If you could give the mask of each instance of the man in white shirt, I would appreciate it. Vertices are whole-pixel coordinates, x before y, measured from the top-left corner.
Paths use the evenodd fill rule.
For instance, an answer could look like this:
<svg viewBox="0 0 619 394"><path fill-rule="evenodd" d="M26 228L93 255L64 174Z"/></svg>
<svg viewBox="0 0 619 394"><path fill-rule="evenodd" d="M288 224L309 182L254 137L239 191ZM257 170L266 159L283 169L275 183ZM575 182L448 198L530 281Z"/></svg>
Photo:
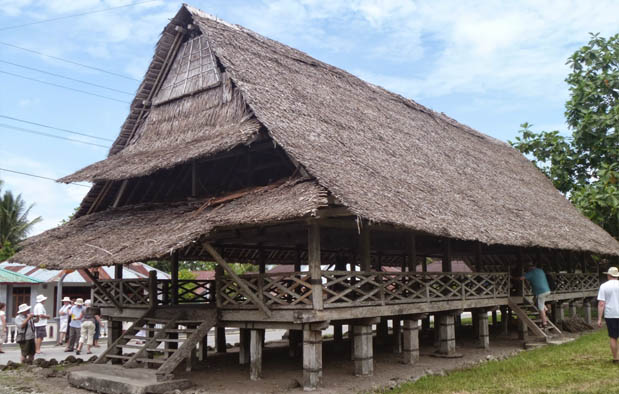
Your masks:
<svg viewBox="0 0 619 394"><path fill-rule="evenodd" d="M619 269L612 267L606 272L608 280L600 286L598 297L598 327L602 326L602 316L604 316L606 323L610 342L610 346L613 357L613 363L619 363L619 350L617 344L617 339L619 335Z"/></svg>
<svg viewBox="0 0 619 394"><path fill-rule="evenodd" d="M71 309L71 299L66 296L62 300L63 305L59 310L59 322L58 337L58 341L57 345L62 345L68 338L67 331L68 333L68 326L69 316Z"/></svg>
<svg viewBox="0 0 619 394"><path fill-rule="evenodd" d="M36 354L41 354L41 345L43 340L46 336L47 319L51 318L47 313L45 308L43 304L46 300L48 298L41 294L36 297L36 303L33 310L33 314L35 318L35 350Z"/></svg>

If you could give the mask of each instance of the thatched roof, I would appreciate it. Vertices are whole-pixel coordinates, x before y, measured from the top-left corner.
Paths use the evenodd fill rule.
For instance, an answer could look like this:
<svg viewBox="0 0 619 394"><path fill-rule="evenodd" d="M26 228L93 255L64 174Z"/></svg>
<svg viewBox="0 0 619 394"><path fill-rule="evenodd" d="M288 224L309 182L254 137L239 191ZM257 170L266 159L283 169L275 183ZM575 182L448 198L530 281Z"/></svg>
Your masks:
<svg viewBox="0 0 619 394"><path fill-rule="evenodd" d="M619 255L619 243L602 229L583 216L525 157L505 143L485 135L410 100L364 81L344 71L314 59L306 54L241 27L223 22L189 6L184 6L165 29L127 120L107 159L67 177L63 181L88 180L92 181L115 180L140 176L196 158L205 158L239 144L249 143L259 135L273 139L322 186L359 217L433 235L492 244L559 249ZM187 22L196 25L206 40L221 82L210 79L194 81L188 90L176 83L179 67L173 66L174 81L168 84L167 95L161 98L153 83L162 67L161 61L174 46L175 25L186 26ZM173 232L159 231L156 243L131 245L134 251L117 252L125 262L168 251L181 243ZM134 207L86 216L56 232L66 236L72 231L87 231L96 237L98 218L108 218ZM159 227L159 216L142 213L141 219L154 234ZM210 111L215 118L232 109L235 115L222 121L204 121L202 113ZM226 91L226 85L232 90L213 106L205 97ZM144 107L142 101L154 103L146 120L138 121ZM253 206L247 204L239 221L251 218ZM115 226L119 239L128 234L122 226ZM191 235L211 228L206 225ZM173 214L180 221L188 216ZM36 241L27 241L35 248ZM91 262L93 257L81 256Z"/></svg>
<svg viewBox="0 0 619 394"><path fill-rule="evenodd" d="M48 268L74 269L163 258L175 250L186 246L220 227L242 224L262 224L298 218L315 214L317 209L327 205L326 192L312 181L299 183L288 182L276 187L259 188L249 193L241 193L239 198L220 204L211 204L204 209L205 201L174 204L147 204L118 208L83 216L54 229L28 239L22 244L23 249L11 259L16 262L32 265L43 265Z"/></svg>

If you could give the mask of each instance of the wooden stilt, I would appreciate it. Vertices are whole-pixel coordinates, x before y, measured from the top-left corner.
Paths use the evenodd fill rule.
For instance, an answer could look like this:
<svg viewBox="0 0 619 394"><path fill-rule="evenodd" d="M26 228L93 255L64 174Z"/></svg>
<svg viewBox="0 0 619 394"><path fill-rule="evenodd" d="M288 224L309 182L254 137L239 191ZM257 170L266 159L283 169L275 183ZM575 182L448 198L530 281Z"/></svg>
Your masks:
<svg viewBox="0 0 619 394"><path fill-rule="evenodd" d="M241 328L239 334L240 339L239 346L239 365L247 365L250 361L250 338L251 334L249 329Z"/></svg>
<svg viewBox="0 0 619 394"><path fill-rule="evenodd" d="M591 324L592 322L592 308L591 301L589 300L585 300L583 304L584 308L584 317L585 321L587 324Z"/></svg>
<svg viewBox="0 0 619 394"><path fill-rule="evenodd" d="M371 256L370 252L371 248L370 242L370 231L368 223L364 220L361 227L360 231L359 250L361 269L362 272L369 272L371 269Z"/></svg>
<svg viewBox="0 0 619 394"><path fill-rule="evenodd" d="M507 307L503 306L500 308L501 312L501 323L502 331L503 335L509 335L509 317L507 309L509 309Z"/></svg>
<svg viewBox="0 0 619 394"><path fill-rule="evenodd" d="M570 317L574 318L577 317L577 305L575 301L574 301L569 304L570 310Z"/></svg>
<svg viewBox="0 0 619 394"><path fill-rule="evenodd" d="M342 324L334 324L334 341L337 345L341 345L343 341L343 329Z"/></svg>
<svg viewBox="0 0 619 394"><path fill-rule="evenodd" d="M559 306L559 321L562 322L565 320L567 305L566 303L560 303Z"/></svg>
<svg viewBox="0 0 619 394"><path fill-rule="evenodd" d="M403 326L403 337L402 360L403 364L413 364L419 360L419 334L418 319L405 319Z"/></svg>
<svg viewBox="0 0 619 394"><path fill-rule="evenodd" d="M486 309L481 309L476 312L477 316L478 326L478 332L477 336L479 343L480 348L489 349L489 336L488 315Z"/></svg>
<svg viewBox="0 0 619 394"><path fill-rule="evenodd" d="M207 333L200 342L199 346L199 350L198 357L199 361L204 362L207 360L208 350L208 331Z"/></svg>
<svg viewBox="0 0 619 394"><path fill-rule="evenodd" d="M479 315L477 310L473 310L471 313L472 323L472 335L473 339L478 339L479 337Z"/></svg>
<svg viewBox="0 0 619 394"><path fill-rule="evenodd" d="M322 330L315 330L305 329L303 332L303 387L305 391L311 391L317 389L322 383Z"/></svg>
<svg viewBox="0 0 619 394"><path fill-rule="evenodd" d="M372 325L353 325L353 347L354 369L355 376L368 376L373 375L373 360Z"/></svg>
<svg viewBox="0 0 619 394"><path fill-rule="evenodd" d="M456 354L455 326L453 314L449 313L444 313L439 316L439 354L444 355L450 356Z"/></svg>
<svg viewBox="0 0 619 394"><path fill-rule="evenodd" d="M525 340L525 342L528 338L528 328L526 324L522 319L518 319L518 338L521 340Z"/></svg>
<svg viewBox="0 0 619 394"><path fill-rule="evenodd" d="M263 353L264 331L263 329L252 329L250 336L250 380L258 380L262 378L262 357Z"/></svg>
<svg viewBox="0 0 619 394"><path fill-rule="evenodd" d="M108 348L110 348L115 341L122 335L122 322L116 320L108 319ZM112 355L122 355L122 347L116 347L113 351ZM112 359L112 364L121 364L123 360L117 359Z"/></svg>
<svg viewBox="0 0 619 394"><path fill-rule="evenodd" d="M402 332L401 328L400 321L399 319L393 319L392 322L393 344L393 353L398 354L402 353Z"/></svg>
<svg viewBox="0 0 619 394"><path fill-rule="evenodd" d="M309 228L308 237L308 260L312 289L312 302L314 310L323 310L323 293L321 267L320 244L320 228L318 223L312 223Z"/></svg>
<svg viewBox="0 0 619 394"><path fill-rule="evenodd" d="M226 353L227 350L226 341L225 327L216 327L215 338L216 345L216 349L217 353Z"/></svg>

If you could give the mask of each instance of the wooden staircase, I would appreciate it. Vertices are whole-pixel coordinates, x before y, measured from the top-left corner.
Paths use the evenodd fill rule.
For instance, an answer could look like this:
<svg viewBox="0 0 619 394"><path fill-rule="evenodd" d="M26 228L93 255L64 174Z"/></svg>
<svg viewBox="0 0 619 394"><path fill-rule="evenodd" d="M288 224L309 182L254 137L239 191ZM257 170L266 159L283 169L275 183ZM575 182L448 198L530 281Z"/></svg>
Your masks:
<svg viewBox="0 0 619 394"><path fill-rule="evenodd" d="M120 363L126 368L156 368L157 381L164 381L172 379L174 371L182 361L186 360L188 368L192 365L196 355L196 347L216 324L217 320L215 309L206 319L199 321L183 318L183 312L177 312L165 318L156 316L153 310L148 310L125 331L105 352L100 355L95 364ZM146 336L137 335L141 331L146 332Z"/></svg>
<svg viewBox="0 0 619 394"><path fill-rule="evenodd" d="M534 335L543 339L547 342L554 337L561 336L562 332L548 319L546 328L543 327L540 312L536 305L532 301L525 297L522 297L522 303L516 303L513 299L509 299L508 305L517 316L525 323L527 327Z"/></svg>

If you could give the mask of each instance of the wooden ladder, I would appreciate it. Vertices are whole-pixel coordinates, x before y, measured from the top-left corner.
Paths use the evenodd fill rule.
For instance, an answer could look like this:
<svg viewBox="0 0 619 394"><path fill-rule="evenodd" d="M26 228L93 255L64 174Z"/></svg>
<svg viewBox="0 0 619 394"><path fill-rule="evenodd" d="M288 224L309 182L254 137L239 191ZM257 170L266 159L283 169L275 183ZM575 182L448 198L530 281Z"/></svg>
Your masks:
<svg viewBox="0 0 619 394"><path fill-rule="evenodd" d="M562 335L562 332L547 318L547 328L543 327L539 309L529 300L525 297L523 297L523 303L517 304L511 297L508 302L508 306L515 312L519 319L521 319L532 332L536 336L543 338L547 341L552 337Z"/></svg>

